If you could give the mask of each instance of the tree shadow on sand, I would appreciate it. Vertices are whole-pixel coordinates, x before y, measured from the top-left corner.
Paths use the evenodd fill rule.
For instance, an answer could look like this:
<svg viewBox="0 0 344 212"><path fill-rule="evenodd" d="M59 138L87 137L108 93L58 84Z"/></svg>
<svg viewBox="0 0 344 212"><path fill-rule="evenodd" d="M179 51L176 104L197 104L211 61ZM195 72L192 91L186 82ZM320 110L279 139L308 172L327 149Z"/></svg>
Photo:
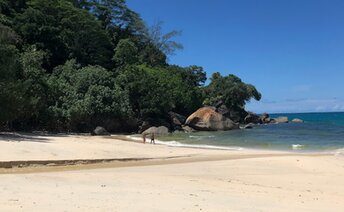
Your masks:
<svg viewBox="0 0 344 212"><path fill-rule="evenodd" d="M48 140L49 140L48 138L44 138L41 136L36 134L32 134L26 133L25 134L21 133L4 132L0 132L0 142L36 142L45 143L49 143Z"/></svg>

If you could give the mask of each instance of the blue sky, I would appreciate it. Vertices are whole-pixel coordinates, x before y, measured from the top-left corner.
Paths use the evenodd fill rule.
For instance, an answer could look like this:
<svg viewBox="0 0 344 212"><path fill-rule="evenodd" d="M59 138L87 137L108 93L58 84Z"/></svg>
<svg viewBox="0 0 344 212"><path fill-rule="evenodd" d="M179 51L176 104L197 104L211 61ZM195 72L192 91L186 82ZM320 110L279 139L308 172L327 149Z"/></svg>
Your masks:
<svg viewBox="0 0 344 212"><path fill-rule="evenodd" d="M209 78L213 72L219 71L223 75L234 74L240 77L244 82L254 84L263 95L261 102L253 101L247 105L247 109L258 113L263 112L303 112L326 111L344 111L344 1L340 0L127 0L129 7L141 14L142 18L150 25L158 21L163 21L165 32L175 29L182 30L182 36L175 39L184 45L184 50L176 52L176 55L170 57L169 62L183 66L194 65L204 66Z"/></svg>

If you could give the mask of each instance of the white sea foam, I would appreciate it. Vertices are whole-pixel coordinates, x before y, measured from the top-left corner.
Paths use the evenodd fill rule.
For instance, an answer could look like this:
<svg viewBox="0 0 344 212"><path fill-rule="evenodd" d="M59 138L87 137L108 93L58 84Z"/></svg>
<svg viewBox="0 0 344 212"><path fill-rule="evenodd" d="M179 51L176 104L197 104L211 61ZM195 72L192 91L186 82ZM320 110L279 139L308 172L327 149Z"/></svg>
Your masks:
<svg viewBox="0 0 344 212"><path fill-rule="evenodd" d="M344 148L340 149L337 149L334 153L335 156L344 156Z"/></svg>
<svg viewBox="0 0 344 212"><path fill-rule="evenodd" d="M175 141L162 141L155 139L155 143L158 144L165 145L173 147L177 147L196 148L209 149L226 150L239 151L244 149L241 147L227 147L210 145L194 144L185 144ZM137 136L125 136L128 138L137 141L142 141L142 138Z"/></svg>
<svg viewBox="0 0 344 212"><path fill-rule="evenodd" d="M137 141L142 141L142 137L137 136L133 136L130 135L126 136L126 138Z"/></svg>
<svg viewBox="0 0 344 212"><path fill-rule="evenodd" d="M214 138L215 136L214 135L204 136L198 136L190 135L189 138Z"/></svg>
<svg viewBox="0 0 344 212"><path fill-rule="evenodd" d="M300 144L292 144L292 149L295 150L303 149L305 146Z"/></svg>

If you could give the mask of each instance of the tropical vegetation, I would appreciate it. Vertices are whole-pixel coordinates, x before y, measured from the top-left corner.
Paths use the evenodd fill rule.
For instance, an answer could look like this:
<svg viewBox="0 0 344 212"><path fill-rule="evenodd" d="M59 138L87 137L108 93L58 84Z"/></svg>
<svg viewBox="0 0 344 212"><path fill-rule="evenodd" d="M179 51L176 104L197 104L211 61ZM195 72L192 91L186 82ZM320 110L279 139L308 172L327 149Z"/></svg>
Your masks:
<svg viewBox="0 0 344 212"><path fill-rule="evenodd" d="M187 116L204 104L211 105L220 99L230 108L242 108L252 97L259 100L261 95L254 86L246 84L234 75L222 76L218 73L214 73L207 86L206 72L197 65L182 67L168 63L168 56L183 48L181 44L172 39L181 33L177 30L162 34L162 26L160 22L152 26L147 26L138 14L127 7L125 0L0 0L0 129L5 130L40 130L88 132L98 125L108 126L112 131L136 131L141 122L149 120L168 120L168 112L173 112Z"/></svg>

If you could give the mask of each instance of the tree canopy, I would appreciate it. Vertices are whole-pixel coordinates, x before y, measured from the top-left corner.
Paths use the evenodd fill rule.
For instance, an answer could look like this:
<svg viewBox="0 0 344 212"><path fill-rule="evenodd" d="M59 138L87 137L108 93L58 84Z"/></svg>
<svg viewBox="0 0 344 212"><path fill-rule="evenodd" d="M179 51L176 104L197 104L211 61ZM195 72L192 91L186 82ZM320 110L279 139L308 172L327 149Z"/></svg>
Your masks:
<svg viewBox="0 0 344 212"><path fill-rule="evenodd" d="M176 29L164 34L161 21L151 26L146 25L139 14L127 7L125 0L19 0L15 1L0 0L0 129L30 130L37 129L60 131L80 131L87 132L98 125L106 125L113 131L137 130L137 123L150 119L167 120L169 111L187 116L206 103L213 104L221 98L229 108L242 108L252 98L258 100L262 97L253 85L243 83L238 77L231 75L223 77L218 73L213 74L208 86L206 72L202 67L195 65L184 67L168 64L168 57L184 47L173 39L181 33Z"/></svg>
<svg viewBox="0 0 344 212"><path fill-rule="evenodd" d="M224 101L225 105L229 108L244 108L245 103L249 101L253 98L258 101L261 99L261 95L256 89L253 85L242 82L240 78L232 74L224 77L218 72L215 72L212 76L210 84L206 88L206 94L207 98L205 100L205 104L213 104L220 100Z"/></svg>

